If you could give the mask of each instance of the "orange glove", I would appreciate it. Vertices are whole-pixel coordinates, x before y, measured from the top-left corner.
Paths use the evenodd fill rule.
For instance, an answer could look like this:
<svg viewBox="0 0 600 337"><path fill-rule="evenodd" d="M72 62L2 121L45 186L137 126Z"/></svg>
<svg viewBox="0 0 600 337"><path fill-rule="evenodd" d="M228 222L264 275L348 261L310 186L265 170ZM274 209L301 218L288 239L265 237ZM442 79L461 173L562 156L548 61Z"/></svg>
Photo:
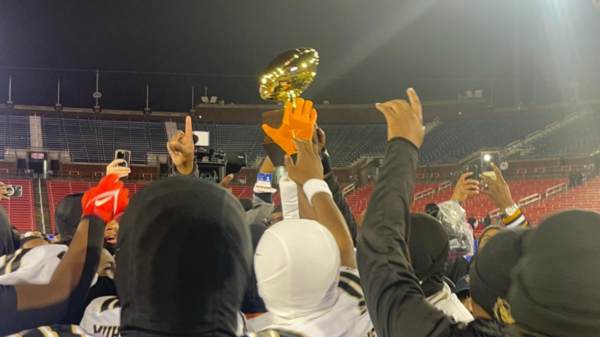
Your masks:
<svg viewBox="0 0 600 337"><path fill-rule="evenodd" d="M317 119L317 113L313 106L312 101L306 101L300 97L295 100L296 106L294 109L291 103L287 103L285 109L281 126L277 130L265 124L262 127L265 133L289 155L297 154L297 151L291 139L301 139L312 140Z"/></svg>
<svg viewBox="0 0 600 337"><path fill-rule="evenodd" d="M124 211L129 202L128 194L130 190L123 188L123 182L119 181L119 176L116 174L110 174L102 179L98 186L87 191L84 195L82 201L83 217L90 215L96 216L107 223L116 218L121 213Z"/></svg>

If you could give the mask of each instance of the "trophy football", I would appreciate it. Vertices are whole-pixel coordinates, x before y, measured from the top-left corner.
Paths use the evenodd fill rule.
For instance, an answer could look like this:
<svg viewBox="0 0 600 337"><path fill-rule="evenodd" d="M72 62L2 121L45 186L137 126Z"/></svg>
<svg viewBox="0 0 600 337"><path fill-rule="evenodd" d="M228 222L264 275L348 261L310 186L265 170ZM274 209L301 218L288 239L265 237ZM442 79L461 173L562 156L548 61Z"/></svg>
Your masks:
<svg viewBox="0 0 600 337"><path fill-rule="evenodd" d="M293 139L307 139L315 141L317 136L316 130L316 112L312 107L312 103L299 99L301 94L308 88L315 78L319 62L319 56L316 50L309 48L298 48L285 52L274 59L268 66L264 73L260 78L260 92L261 98L267 101L283 102L285 109L265 112L262 116L264 135L263 146L275 166L283 166L285 153L290 155L295 153L291 141Z"/></svg>

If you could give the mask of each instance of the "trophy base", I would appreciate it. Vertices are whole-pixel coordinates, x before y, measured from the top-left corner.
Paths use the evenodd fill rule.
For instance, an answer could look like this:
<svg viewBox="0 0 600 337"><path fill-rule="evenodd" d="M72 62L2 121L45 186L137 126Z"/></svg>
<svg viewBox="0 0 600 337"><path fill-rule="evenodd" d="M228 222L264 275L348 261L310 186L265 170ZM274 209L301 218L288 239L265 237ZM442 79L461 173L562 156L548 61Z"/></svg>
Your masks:
<svg viewBox="0 0 600 337"><path fill-rule="evenodd" d="M283 150L265 133L264 136L263 147L267 153L275 167L284 166L285 156L285 151ZM283 108L280 110L275 110L262 113L262 122L272 127L277 129L281 126L284 112ZM313 143L318 143L317 129L317 125L315 123L315 131L313 137Z"/></svg>

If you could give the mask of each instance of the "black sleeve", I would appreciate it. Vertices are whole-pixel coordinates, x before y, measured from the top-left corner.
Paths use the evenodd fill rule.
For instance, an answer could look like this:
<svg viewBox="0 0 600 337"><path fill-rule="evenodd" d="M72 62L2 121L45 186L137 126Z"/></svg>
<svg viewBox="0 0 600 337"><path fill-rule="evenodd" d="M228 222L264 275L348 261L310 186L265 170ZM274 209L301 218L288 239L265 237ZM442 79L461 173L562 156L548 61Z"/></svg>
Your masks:
<svg viewBox="0 0 600 337"><path fill-rule="evenodd" d="M357 229L357 224L353 214L342 192L340 187L333 174L330 174L325 180L329 187L329 188L333 195L334 202L344 217L352 238L354 244L356 247Z"/></svg>
<svg viewBox="0 0 600 337"><path fill-rule="evenodd" d="M102 220L92 216L84 217L89 220L88 239L85 262L80 281L68 300L68 309L64 316L59 322L59 324L76 324L80 324L79 313L85 305L86 298L98 269L104 241L104 232L106 225Z"/></svg>
<svg viewBox="0 0 600 337"><path fill-rule="evenodd" d="M418 149L409 141L402 138L394 138L388 144L385 162L381 169L379 178L369 203L363 225L359 234L357 249L357 261L369 314L379 336L404 336L419 337L423 336L436 337L453 335L454 323L440 311L427 302L408 259L408 251L406 239L410 236L410 206L418 161Z"/></svg>
<svg viewBox="0 0 600 337"><path fill-rule="evenodd" d="M104 236L104 230L105 226L104 222L95 217L85 217L89 219L89 225L87 242L86 257L80 280L77 286L68 299L60 303L50 306L42 308L22 311L17 311L18 303L18 298L14 287L8 286L0 286L0 335L15 333L40 326L49 325L65 322L71 320L85 303L86 296L98 268Z"/></svg>

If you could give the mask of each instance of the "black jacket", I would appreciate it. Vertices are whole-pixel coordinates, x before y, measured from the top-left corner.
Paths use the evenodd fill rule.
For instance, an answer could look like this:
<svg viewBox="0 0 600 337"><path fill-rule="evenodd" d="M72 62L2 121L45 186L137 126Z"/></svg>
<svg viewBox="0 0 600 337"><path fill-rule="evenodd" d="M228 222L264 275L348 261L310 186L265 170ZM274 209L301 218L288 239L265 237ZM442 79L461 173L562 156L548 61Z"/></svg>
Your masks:
<svg viewBox="0 0 600 337"><path fill-rule="evenodd" d="M381 169L379 178L368 206L366 216L358 238L357 252L358 266L361 276L361 282L370 316L379 337L395 336L428 337L476 336L481 337L502 336L503 326L496 322L488 322L477 320L468 325L457 323L427 302L408 259L407 240L410 236L410 204L414 186L418 159L418 151L414 144L404 138L394 138L389 142L384 164Z"/></svg>

